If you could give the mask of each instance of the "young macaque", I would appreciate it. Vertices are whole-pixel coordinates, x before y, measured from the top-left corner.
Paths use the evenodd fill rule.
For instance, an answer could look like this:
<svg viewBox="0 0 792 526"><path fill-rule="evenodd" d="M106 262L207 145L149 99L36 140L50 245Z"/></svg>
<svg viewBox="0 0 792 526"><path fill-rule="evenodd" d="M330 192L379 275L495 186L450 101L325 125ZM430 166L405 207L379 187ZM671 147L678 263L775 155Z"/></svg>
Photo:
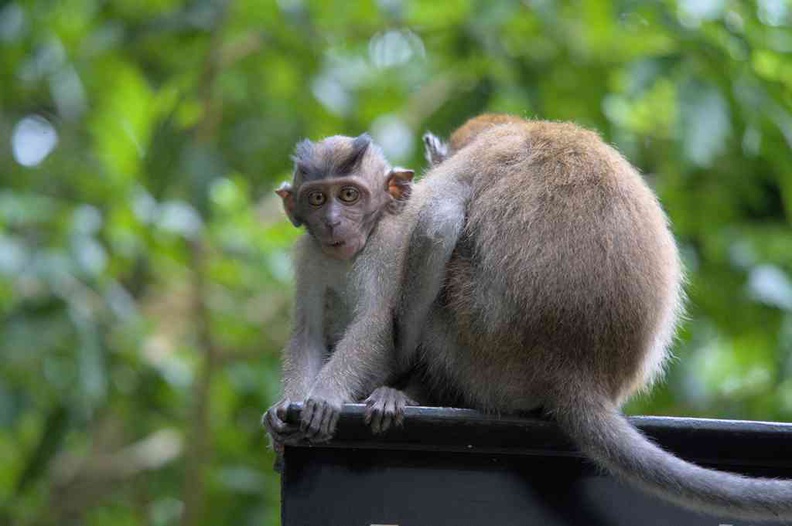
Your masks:
<svg viewBox="0 0 792 526"><path fill-rule="evenodd" d="M387 294L398 294L397 309L396 360L385 352L384 329L368 324L367 333L355 333L356 360L328 377L320 372L308 398L313 408L302 415L304 425L335 418L337 409L360 385L373 385L392 375L393 367L416 360L426 369L430 387L455 391L468 406L491 412L516 413L540 409L553 418L584 453L601 466L639 488L691 509L753 520L792 520L792 482L748 477L702 468L682 460L649 442L618 410L631 395L645 388L661 373L681 310L683 276L678 251L659 202L634 168L615 150L591 132L568 123L528 121L514 117L485 115L470 121L454 133L448 147L432 135L426 136L427 156L435 167L426 175L404 210L402 228L411 228L409 243L378 247L378 257L401 264L386 277L402 276L400 288L381 281L368 282L381 302ZM358 315L366 316L370 305L359 305Z"/></svg>
<svg viewBox="0 0 792 526"><path fill-rule="evenodd" d="M396 293L388 288L399 285L395 274L401 263L381 256L388 247L404 245L407 232L400 223L399 213L410 193L413 171L391 167L367 134L355 138L334 136L317 143L306 141L299 143L294 156L295 166L292 184L286 183L276 191L282 199L286 213L295 226L306 226L307 233L299 240L296 250L296 304L292 337L285 352L283 371L283 399L264 415L263 421L277 446L299 439L320 440L327 438L326 431L336 423L328 420L302 430L285 422L285 413L291 401L301 401L312 393L311 388L334 348L345 356L362 335L375 346L366 351L377 356L376 364L393 359L393 321ZM339 399L354 400L369 393L367 417L376 433L400 422L404 406L416 403L401 391L381 384L396 377L387 373L395 367L381 368L384 375L372 370L367 381L339 393ZM365 296L360 293L374 289L388 292L380 298ZM342 363L342 369L353 365Z"/></svg>

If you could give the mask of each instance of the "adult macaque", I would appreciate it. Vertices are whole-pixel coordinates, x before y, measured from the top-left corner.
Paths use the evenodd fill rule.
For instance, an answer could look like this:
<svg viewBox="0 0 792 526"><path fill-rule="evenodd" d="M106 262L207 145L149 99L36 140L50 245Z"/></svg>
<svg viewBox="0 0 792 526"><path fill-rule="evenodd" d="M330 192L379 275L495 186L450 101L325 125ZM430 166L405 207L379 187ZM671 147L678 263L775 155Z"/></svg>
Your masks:
<svg viewBox="0 0 792 526"><path fill-rule="evenodd" d="M630 396L649 385L661 372L681 308L683 276L677 248L660 205L634 167L595 134L571 124L524 120L509 116L481 116L470 121L452 135L449 147L430 134L425 140L432 168L408 203L401 219L413 225L407 249L396 243L377 249L382 260L403 262L398 315L396 359L383 351L385 330L368 325L367 332L354 332L354 361L341 354L346 335L328 364L335 373L318 375L302 415L304 427L335 420L341 401L391 375L393 366L420 359L432 387L456 393L467 405L486 411L511 413L543 408L591 459L626 481L673 502L697 510L755 520L792 519L792 482L746 477L698 467L661 450L630 425L618 409ZM400 290L381 280L368 283L381 288L365 293L382 299ZM369 305L360 305L359 315L366 316Z"/></svg>
<svg viewBox="0 0 792 526"><path fill-rule="evenodd" d="M334 384L333 401L353 400L370 393L367 417L377 432L400 420L404 405L415 403L401 391L381 385L393 379L387 371L396 370L392 365L381 366L393 359L393 320L398 278L402 263L382 256L389 247L405 245L407 231L400 223L399 213L410 193L413 171L391 167L366 134L355 138L337 136L315 143L304 141L296 147L293 183L281 185L277 192L292 223L307 228L296 249L296 303L293 333L284 357L283 378L283 399L265 414L263 421L277 445L303 438L319 440L327 439L326 430L335 427L335 414L302 432L284 421L286 408L293 401L301 401L310 394L315 381ZM375 371L368 371L365 365L335 361L340 371L323 366L335 347L343 358L359 345L358 338L374 345L365 351L374 358L371 363L385 373L382 377ZM351 367L363 367L368 380L345 391L334 383L335 377L349 377L342 372ZM360 293L379 289L385 293L380 298Z"/></svg>

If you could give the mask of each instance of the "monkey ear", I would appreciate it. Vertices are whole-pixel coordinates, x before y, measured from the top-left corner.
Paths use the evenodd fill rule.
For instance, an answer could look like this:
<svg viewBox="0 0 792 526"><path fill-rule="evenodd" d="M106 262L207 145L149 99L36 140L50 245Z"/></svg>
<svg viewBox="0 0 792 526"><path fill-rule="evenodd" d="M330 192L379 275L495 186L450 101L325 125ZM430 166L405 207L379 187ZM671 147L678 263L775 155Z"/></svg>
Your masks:
<svg viewBox="0 0 792 526"><path fill-rule="evenodd" d="M423 139L425 147L425 157L431 166L436 166L445 160L448 156L448 147L442 140L430 132L424 134Z"/></svg>
<svg viewBox="0 0 792 526"><path fill-rule="evenodd" d="M396 167L390 170L387 175L387 188L390 195L397 200L404 200L409 198L412 182L415 171Z"/></svg>
<svg viewBox="0 0 792 526"><path fill-rule="evenodd" d="M283 203L284 209L289 219L294 226L297 227L301 226L302 222L294 215L295 207L295 203L293 191L291 184L287 182L283 182L275 192L282 199Z"/></svg>

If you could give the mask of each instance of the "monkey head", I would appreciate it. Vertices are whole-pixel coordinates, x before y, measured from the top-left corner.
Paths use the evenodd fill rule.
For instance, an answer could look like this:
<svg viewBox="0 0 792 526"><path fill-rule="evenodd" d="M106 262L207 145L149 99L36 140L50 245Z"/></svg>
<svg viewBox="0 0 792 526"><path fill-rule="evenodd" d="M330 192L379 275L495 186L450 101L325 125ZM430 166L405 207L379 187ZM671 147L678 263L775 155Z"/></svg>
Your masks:
<svg viewBox="0 0 792 526"><path fill-rule="evenodd" d="M379 149L366 133L357 137L334 136L315 143L307 140L298 143L293 158L295 165L292 183L284 183L276 192L282 199L286 214L295 226L304 226L320 245L325 254L335 259L350 260L365 247L369 235L383 214L398 212L399 204L409 197L414 171L391 167Z"/></svg>

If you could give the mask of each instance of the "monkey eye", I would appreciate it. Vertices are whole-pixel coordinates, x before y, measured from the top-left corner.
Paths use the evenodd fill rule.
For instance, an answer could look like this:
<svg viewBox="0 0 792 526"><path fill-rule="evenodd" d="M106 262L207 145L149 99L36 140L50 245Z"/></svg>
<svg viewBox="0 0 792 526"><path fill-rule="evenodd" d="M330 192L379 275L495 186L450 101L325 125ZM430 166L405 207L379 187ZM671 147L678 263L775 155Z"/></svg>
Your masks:
<svg viewBox="0 0 792 526"><path fill-rule="evenodd" d="M307 199L310 205L315 206L320 206L324 204L326 200L325 194L321 192L316 191L309 194Z"/></svg>
<svg viewBox="0 0 792 526"><path fill-rule="evenodd" d="M352 187L345 187L341 189L338 195L339 199L345 203L349 204L353 203L359 199L359 192L356 188Z"/></svg>

